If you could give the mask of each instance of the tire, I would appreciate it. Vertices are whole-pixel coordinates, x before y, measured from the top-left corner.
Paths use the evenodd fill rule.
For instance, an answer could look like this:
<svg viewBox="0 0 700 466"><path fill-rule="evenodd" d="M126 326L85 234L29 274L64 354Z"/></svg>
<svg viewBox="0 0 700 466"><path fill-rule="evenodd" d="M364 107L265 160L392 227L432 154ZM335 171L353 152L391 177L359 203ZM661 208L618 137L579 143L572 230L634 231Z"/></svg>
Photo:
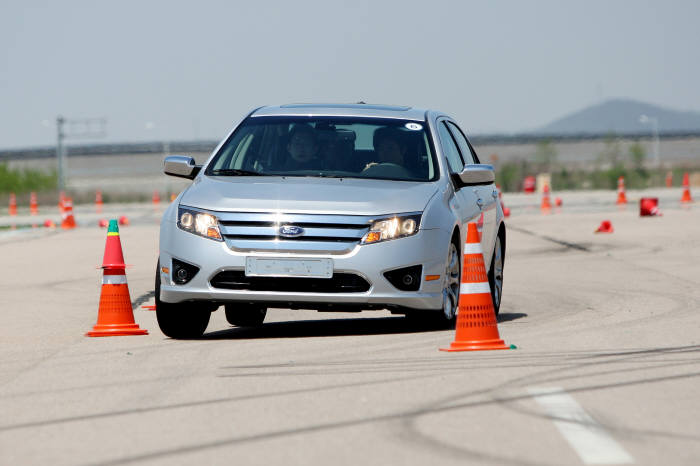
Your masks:
<svg viewBox="0 0 700 466"><path fill-rule="evenodd" d="M498 316L502 297L503 275L505 254L505 246L503 243L503 238L501 234L498 234L496 240L489 270L488 277L492 298L495 315Z"/></svg>
<svg viewBox="0 0 700 466"><path fill-rule="evenodd" d="M442 309L438 310L430 310L418 311L407 314L407 318L425 321L432 326L443 328L454 328L455 326L459 303L459 292L461 280L462 262L461 248L453 239L448 247L448 253L445 268L445 275L443 281L443 302Z"/></svg>
<svg viewBox="0 0 700 466"><path fill-rule="evenodd" d="M158 261L156 272L155 288L156 315L159 327L163 334L174 339L194 339L202 336L210 320L211 312L209 309L195 309L196 304L190 303L165 303L160 300L160 266Z"/></svg>
<svg viewBox="0 0 700 466"><path fill-rule="evenodd" d="M245 303L238 304L225 304L225 312L226 320L232 325L242 327L248 327L261 326L266 316L267 309L266 307Z"/></svg>

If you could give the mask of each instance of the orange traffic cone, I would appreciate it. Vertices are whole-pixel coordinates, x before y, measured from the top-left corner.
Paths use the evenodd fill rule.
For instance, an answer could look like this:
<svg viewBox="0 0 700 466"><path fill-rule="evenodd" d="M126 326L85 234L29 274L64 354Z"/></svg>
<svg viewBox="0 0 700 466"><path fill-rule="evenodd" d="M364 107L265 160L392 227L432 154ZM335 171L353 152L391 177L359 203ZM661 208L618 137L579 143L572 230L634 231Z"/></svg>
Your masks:
<svg viewBox="0 0 700 466"><path fill-rule="evenodd" d="M171 193L170 196L170 201L171 203L174 202L177 197L177 194L175 193Z"/></svg>
<svg viewBox="0 0 700 466"><path fill-rule="evenodd" d="M73 207L72 198L66 198L63 202L64 210L63 208L62 216L61 229L72 229L77 227L75 220L73 213Z"/></svg>
<svg viewBox="0 0 700 466"><path fill-rule="evenodd" d="M681 200L681 203L688 203L693 202L690 191L689 178L689 176L687 172L685 172L683 178L683 192Z"/></svg>
<svg viewBox="0 0 700 466"><path fill-rule="evenodd" d="M157 191L153 191L152 202L153 205L156 206L160 203L160 195L158 191L156 190Z"/></svg>
<svg viewBox="0 0 700 466"><path fill-rule="evenodd" d="M543 191L543 195L541 205L541 209L543 213L549 213L551 209L550 194L550 192L548 184L544 184Z"/></svg>
<svg viewBox="0 0 700 466"><path fill-rule="evenodd" d="M139 328L134 319L125 271L125 265L120 241L117 220L110 220L102 268L103 272L102 288L99 305L97 323L86 335L91 337L129 335L142 335L149 334L147 330Z"/></svg>
<svg viewBox="0 0 700 466"><path fill-rule="evenodd" d="M14 193L10 193L9 199L9 203L8 212L10 216L16 216L17 214L17 209L16 196Z"/></svg>
<svg viewBox="0 0 700 466"><path fill-rule="evenodd" d="M96 213L101 213L103 208L103 201L101 189L96 191L95 200Z"/></svg>
<svg viewBox="0 0 700 466"><path fill-rule="evenodd" d="M30 195L30 214L33 215L37 215L38 213L38 204L36 192L31 192Z"/></svg>
<svg viewBox="0 0 700 466"><path fill-rule="evenodd" d="M617 199L616 204L620 205L621 204L627 204L627 200L625 190L625 185L624 176L620 176L618 179L618 195Z"/></svg>
<svg viewBox="0 0 700 466"><path fill-rule="evenodd" d="M460 351L510 349L500 338L489 285L483 258L483 254L476 225L474 222L468 224L467 240L464 250L462 277L460 288L459 307L457 318L455 339L449 348L440 348L441 351Z"/></svg>
<svg viewBox="0 0 700 466"><path fill-rule="evenodd" d="M665 180L666 187L672 187L673 178L673 174L672 171L668 171L666 175Z"/></svg>

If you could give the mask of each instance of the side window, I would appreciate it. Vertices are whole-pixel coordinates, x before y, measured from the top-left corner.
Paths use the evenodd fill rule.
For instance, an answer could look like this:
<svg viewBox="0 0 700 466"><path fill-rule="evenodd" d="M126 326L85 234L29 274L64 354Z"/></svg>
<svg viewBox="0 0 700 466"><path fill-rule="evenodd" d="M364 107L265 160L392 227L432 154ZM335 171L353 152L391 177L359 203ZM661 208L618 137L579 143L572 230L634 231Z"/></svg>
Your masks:
<svg viewBox="0 0 700 466"><path fill-rule="evenodd" d="M464 166L464 164L461 158L457 147L444 122L440 122L438 125L438 132L444 154L448 162L450 169L453 173L460 173Z"/></svg>
<svg viewBox="0 0 700 466"><path fill-rule="evenodd" d="M479 163L476 155L466 139L466 138L459 128L452 122L447 122L447 126L448 125L459 147L461 153L463 157L467 164L472 164Z"/></svg>

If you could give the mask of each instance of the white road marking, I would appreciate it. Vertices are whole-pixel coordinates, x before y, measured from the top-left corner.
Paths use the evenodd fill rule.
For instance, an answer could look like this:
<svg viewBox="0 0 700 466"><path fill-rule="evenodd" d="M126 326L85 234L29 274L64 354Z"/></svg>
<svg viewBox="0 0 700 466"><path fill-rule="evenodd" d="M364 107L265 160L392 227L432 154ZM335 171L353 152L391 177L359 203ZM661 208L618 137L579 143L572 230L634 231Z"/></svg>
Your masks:
<svg viewBox="0 0 700 466"><path fill-rule="evenodd" d="M627 464L634 463L634 459L578 404L576 400L559 387L529 388L528 392L553 420L555 425L579 456L585 464Z"/></svg>

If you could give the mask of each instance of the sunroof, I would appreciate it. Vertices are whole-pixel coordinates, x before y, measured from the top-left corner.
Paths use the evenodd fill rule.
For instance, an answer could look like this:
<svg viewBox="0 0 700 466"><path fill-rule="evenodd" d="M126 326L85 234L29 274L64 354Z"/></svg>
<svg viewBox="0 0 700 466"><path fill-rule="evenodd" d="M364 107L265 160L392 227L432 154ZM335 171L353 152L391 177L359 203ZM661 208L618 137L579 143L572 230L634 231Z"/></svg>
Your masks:
<svg viewBox="0 0 700 466"><path fill-rule="evenodd" d="M407 111L412 107L404 106L376 105L368 104L288 104L286 105L282 105L281 108L317 108L322 107L322 108L345 109L355 108L390 111Z"/></svg>

